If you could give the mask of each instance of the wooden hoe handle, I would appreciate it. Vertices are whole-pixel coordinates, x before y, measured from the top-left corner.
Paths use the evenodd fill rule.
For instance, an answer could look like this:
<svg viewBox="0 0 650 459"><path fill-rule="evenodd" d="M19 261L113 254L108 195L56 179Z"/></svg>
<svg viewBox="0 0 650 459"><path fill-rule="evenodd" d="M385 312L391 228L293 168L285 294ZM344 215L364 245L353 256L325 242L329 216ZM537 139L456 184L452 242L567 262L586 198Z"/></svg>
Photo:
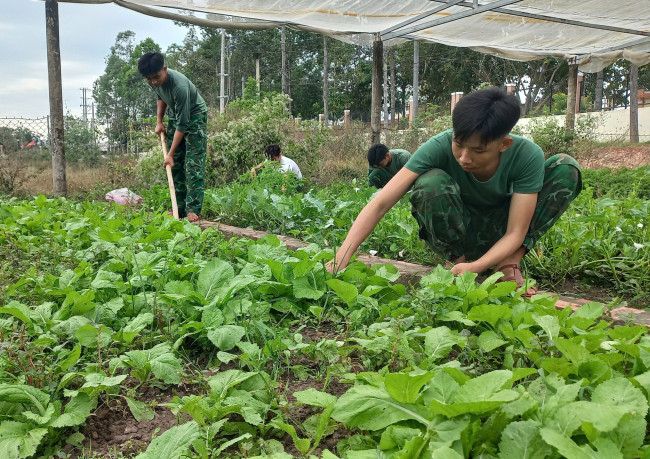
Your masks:
<svg viewBox="0 0 650 459"><path fill-rule="evenodd" d="M174 218L178 220L179 218L178 207L177 203L174 183L171 168L171 166L167 165L166 168L168 182L170 193L172 208L172 213ZM163 157L165 158L168 153L165 135L162 131L160 135Z"/></svg>

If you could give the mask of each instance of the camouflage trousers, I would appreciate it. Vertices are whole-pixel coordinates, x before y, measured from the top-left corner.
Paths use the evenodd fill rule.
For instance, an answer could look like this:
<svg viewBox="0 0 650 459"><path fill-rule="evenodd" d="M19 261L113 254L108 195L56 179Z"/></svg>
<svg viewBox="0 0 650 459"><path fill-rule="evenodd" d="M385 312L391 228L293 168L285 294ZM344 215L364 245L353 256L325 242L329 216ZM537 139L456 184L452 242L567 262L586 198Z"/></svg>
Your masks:
<svg viewBox="0 0 650 459"><path fill-rule="evenodd" d="M207 147L207 137L206 133L207 113L191 117L187 130L182 141L174 153L174 164L172 171L179 213L180 218L186 217L188 213L193 212L200 216L204 195L204 178ZM176 128L176 121L170 119L167 130L167 146L171 146Z"/></svg>
<svg viewBox="0 0 650 459"><path fill-rule="evenodd" d="M509 212L510 199L496 207L474 206L462 202L459 185L448 174L440 169L434 169L422 175L415 182L410 198L412 206L412 213L420 228L419 235L435 252L445 256L447 260L453 260L463 255L469 260L478 259L490 249L506 232ZM582 189L582 182L580 168L574 158L560 153L546 160L543 186L538 195L537 203L531 223L523 245L527 250L531 250L544 233L558 220Z"/></svg>

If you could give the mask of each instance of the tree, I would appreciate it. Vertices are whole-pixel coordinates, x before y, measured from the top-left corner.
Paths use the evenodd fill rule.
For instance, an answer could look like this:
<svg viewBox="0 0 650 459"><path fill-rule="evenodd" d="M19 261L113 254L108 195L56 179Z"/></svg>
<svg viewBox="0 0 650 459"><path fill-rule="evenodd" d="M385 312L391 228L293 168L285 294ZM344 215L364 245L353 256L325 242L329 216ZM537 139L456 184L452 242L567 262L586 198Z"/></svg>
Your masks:
<svg viewBox="0 0 650 459"><path fill-rule="evenodd" d="M130 122L141 118L155 115L156 105L156 97L140 75L137 69L137 62L141 55L149 51L160 51L160 47L149 37L135 46L135 33L131 31L125 31L119 33L109 55L106 59L106 67L104 73L93 84L93 98L96 102L97 116L101 122L107 125L106 134L109 141L125 147L128 141L128 135Z"/></svg>

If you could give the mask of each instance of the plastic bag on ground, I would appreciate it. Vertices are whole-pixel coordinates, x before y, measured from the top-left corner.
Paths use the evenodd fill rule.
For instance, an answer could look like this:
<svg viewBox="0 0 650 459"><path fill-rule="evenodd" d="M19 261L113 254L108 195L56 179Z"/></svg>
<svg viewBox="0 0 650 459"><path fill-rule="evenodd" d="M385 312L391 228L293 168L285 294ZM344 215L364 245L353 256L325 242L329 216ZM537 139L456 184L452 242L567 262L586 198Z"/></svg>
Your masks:
<svg viewBox="0 0 650 459"><path fill-rule="evenodd" d="M122 188L111 191L105 195L105 200L110 202L111 201L121 205L137 205L142 203L143 201L142 197L134 193L126 188Z"/></svg>

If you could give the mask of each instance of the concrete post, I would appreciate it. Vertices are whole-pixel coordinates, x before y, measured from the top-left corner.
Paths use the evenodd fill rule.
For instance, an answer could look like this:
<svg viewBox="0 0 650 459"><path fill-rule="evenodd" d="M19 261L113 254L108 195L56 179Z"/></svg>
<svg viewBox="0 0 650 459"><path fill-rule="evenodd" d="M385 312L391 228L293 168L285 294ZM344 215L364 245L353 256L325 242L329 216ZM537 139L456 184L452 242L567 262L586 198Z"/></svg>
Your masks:
<svg viewBox="0 0 650 459"><path fill-rule="evenodd" d="M414 99L411 99L409 102L409 128L412 128L414 121L414 108L415 102L414 104Z"/></svg>
<svg viewBox="0 0 650 459"><path fill-rule="evenodd" d="M453 111L455 107L455 106L462 97L465 94L462 92L453 92L455 93L451 93L451 111L450 111L453 115Z"/></svg>
<svg viewBox="0 0 650 459"><path fill-rule="evenodd" d="M507 94L514 94L515 92L516 85L512 83L510 83L505 85Z"/></svg>
<svg viewBox="0 0 650 459"><path fill-rule="evenodd" d="M351 123L350 110L346 109L345 111L344 109L344 128L346 129L350 129L351 127Z"/></svg>
<svg viewBox="0 0 650 459"><path fill-rule="evenodd" d="M319 128L323 128L324 124L324 114L319 114L318 117L318 124Z"/></svg>

